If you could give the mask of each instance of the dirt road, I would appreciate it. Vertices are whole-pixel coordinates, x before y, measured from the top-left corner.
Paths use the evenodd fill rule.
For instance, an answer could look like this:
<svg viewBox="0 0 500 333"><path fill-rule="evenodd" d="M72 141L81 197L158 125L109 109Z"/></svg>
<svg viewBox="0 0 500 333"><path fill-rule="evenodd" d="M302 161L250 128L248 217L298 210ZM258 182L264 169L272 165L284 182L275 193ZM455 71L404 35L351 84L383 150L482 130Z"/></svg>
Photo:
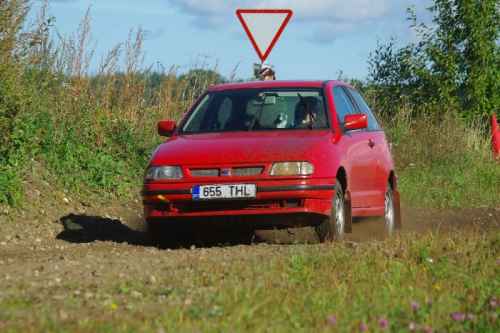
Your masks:
<svg viewBox="0 0 500 333"><path fill-rule="evenodd" d="M97 318L105 321L118 315L119 310L137 313L137 306L145 316L158 310L157 305L162 303L172 291L173 281L190 275L190 269L199 264L218 265L216 270L223 271L225 263L240 262L244 265L253 265L275 253L290 252L294 245L282 245L288 243L311 241L311 233L306 230L267 232L266 237L272 242L248 245L231 242L231 234L220 246L192 247L176 249L160 249L151 245L140 228L140 207L136 204L130 207L112 206L92 208L79 205L75 207L67 206L64 213L57 217L57 209L37 217L34 210L18 216L15 221L7 221L5 214L0 224L0 303L7 307L0 311L0 329L31 328L37 332L41 320L50 330L51 324L82 319ZM444 232L466 228L500 231L500 209L478 209L447 211L420 210L405 208L404 213L404 232L424 233L431 230ZM349 244L383 239L383 230L380 219L357 221L353 227L353 234L348 237ZM189 288L190 282L184 281L177 282ZM114 311L103 313L103 307ZM80 322L78 328L86 326Z"/></svg>

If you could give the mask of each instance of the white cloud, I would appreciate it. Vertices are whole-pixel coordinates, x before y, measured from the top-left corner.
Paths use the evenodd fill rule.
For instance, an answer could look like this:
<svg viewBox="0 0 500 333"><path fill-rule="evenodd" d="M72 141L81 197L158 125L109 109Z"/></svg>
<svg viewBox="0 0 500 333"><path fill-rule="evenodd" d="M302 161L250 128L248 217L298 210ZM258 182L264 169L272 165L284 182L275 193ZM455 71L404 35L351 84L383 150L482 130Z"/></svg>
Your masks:
<svg viewBox="0 0 500 333"><path fill-rule="evenodd" d="M239 8L285 8L294 10L294 23L302 25L307 25L305 38L309 41L323 43L334 40L338 33L346 33L355 31L364 25L388 19L395 11L400 15L404 15L404 6L408 5L413 0L266 0L185 0L165 0L185 13L194 17L193 23L199 27L215 29L225 26L227 22L234 19L234 11Z"/></svg>
<svg viewBox="0 0 500 333"><path fill-rule="evenodd" d="M238 8L288 8L293 9L298 20L319 20L319 21L336 19L337 20L347 20L358 21L382 16L388 12L391 4L399 0L352 0L348 1L344 0L270 0L266 1L232 0L167 0L171 3L179 7L189 13L198 16L226 16L234 11Z"/></svg>

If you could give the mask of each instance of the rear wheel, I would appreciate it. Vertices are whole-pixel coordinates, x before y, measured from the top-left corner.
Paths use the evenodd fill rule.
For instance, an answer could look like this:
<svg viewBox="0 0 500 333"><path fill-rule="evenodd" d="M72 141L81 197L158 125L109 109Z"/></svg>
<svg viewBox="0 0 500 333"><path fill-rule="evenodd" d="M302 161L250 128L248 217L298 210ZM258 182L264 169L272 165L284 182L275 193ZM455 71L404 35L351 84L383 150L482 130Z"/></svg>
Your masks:
<svg viewBox="0 0 500 333"><path fill-rule="evenodd" d="M387 183L387 189L385 194L384 215L384 225L386 234L390 235L394 233L399 228L399 224L397 220L397 216L396 205L394 198L394 192L390 183Z"/></svg>
<svg viewBox="0 0 500 333"><path fill-rule="evenodd" d="M316 232L319 239L320 243L336 240L342 240L344 236L346 229L346 222L348 214L346 211L346 204L345 199L344 192L341 185L337 179L335 187L335 193L333 198L331 211L329 217L324 218L318 226L316 226Z"/></svg>

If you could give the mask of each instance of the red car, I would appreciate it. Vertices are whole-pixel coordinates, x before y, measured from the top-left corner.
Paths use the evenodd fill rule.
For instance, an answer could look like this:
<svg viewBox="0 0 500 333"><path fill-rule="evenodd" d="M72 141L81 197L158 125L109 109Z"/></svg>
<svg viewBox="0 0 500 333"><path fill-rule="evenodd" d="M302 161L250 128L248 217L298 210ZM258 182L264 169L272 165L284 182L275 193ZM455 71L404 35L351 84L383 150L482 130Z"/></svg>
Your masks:
<svg viewBox="0 0 500 333"><path fill-rule="evenodd" d="M258 228L285 228L314 225L320 241L340 239L351 230L352 217L385 216L385 229L390 233L400 226L399 194L397 188L397 179L388 143L384 133L362 96L352 86L338 81L268 81L218 85L210 88L198 100L178 124L170 120L158 122L158 133L169 138L156 149L146 170L143 191L145 218L149 232L155 238L162 237L158 230L172 221L179 223L189 218L217 220L227 216L238 217L233 223L251 224Z"/></svg>

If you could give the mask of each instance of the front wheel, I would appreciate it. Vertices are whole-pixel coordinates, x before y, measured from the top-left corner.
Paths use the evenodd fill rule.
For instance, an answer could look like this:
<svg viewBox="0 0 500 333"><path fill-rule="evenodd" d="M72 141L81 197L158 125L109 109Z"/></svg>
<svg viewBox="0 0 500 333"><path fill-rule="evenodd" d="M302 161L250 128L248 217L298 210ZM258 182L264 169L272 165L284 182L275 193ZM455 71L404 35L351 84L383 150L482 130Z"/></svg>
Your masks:
<svg viewBox="0 0 500 333"><path fill-rule="evenodd" d="M342 240L344 237L346 229L346 222L350 212L346 212L346 204L344 192L341 185L337 179L335 186L335 194L333 198L331 211L330 216L323 219L317 227L316 225L316 231L318 238L321 243L336 240Z"/></svg>

